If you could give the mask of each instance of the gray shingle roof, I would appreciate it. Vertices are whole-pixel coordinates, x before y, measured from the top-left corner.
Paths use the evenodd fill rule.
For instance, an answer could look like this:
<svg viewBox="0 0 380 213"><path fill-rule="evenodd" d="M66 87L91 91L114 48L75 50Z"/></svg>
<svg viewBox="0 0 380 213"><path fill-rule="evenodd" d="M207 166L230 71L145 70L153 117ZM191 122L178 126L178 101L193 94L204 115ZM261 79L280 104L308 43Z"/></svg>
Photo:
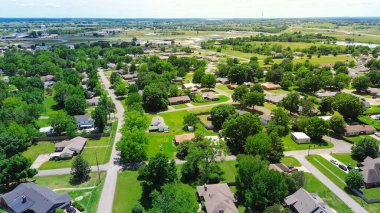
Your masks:
<svg viewBox="0 0 380 213"><path fill-rule="evenodd" d="M226 183L222 183L224 184L210 184L202 186L198 186L197 188L197 192L198 196L204 199L205 208L208 213L218 213L220 209L221 210L224 210L224 213L237 213L238 211L235 205L236 200L233 194Z"/></svg>
<svg viewBox="0 0 380 213"><path fill-rule="evenodd" d="M305 189L301 188L293 194L285 198L284 201L287 206L291 206L299 212L305 213L308 212L329 213L333 213L333 212L323 201L320 197L314 194L308 193Z"/></svg>
<svg viewBox="0 0 380 213"><path fill-rule="evenodd" d="M57 194L48 188L43 186L40 186L34 183L21 183L12 191L0 196L0 199L4 200L5 204L15 212L19 213L23 212L27 210L31 210L35 212L49 212L57 208L64 207L70 203L71 199L66 193L61 195ZM25 196L25 202L23 202L23 196Z"/></svg>

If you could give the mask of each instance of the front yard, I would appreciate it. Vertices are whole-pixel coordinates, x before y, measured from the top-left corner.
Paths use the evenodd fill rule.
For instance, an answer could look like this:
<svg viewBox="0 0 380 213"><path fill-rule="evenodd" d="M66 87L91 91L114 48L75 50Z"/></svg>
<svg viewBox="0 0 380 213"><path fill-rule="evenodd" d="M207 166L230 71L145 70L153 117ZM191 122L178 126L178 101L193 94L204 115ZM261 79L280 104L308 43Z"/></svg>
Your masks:
<svg viewBox="0 0 380 213"><path fill-rule="evenodd" d="M300 150L308 150L310 145L310 149L326 149L334 147L332 146L334 145L330 142L322 140L318 141L313 140L312 139L310 144L298 144L293 140L291 138L289 133L288 135L282 138L282 139L284 146L285 151Z"/></svg>

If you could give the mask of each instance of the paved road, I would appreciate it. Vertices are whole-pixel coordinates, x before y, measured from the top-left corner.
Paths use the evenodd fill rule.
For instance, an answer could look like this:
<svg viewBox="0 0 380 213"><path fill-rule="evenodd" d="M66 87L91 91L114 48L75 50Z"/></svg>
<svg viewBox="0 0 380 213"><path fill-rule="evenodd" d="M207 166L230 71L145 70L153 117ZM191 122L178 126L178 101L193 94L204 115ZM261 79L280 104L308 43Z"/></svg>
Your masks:
<svg viewBox="0 0 380 213"><path fill-rule="evenodd" d="M308 161L306 160L304 156L298 155L294 157L309 171L324 184L335 194L348 206L356 213L366 213L367 211L354 200L344 191L337 186L329 179L325 176L316 168Z"/></svg>
<svg viewBox="0 0 380 213"><path fill-rule="evenodd" d="M115 115L118 119L118 125L113 146L110 160L108 164L108 169L102 192L99 203L97 213L111 213L112 211L114 197L117 179L118 172L122 167L116 164L118 158L118 154L116 150L116 146L117 142L121 139L122 135L120 131L124 123L124 109L121 103L117 98L114 93L113 89L110 89L111 85L110 83L104 74L103 69L99 68L98 70L100 78L104 85L106 90L109 94L116 107L116 113Z"/></svg>

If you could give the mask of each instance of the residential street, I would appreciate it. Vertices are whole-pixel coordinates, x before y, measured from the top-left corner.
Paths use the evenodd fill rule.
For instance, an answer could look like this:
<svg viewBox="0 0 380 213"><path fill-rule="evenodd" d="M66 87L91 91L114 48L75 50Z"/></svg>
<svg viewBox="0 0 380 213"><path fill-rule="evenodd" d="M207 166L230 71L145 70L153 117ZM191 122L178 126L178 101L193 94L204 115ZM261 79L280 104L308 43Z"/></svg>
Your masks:
<svg viewBox="0 0 380 213"><path fill-rule="evenodd" d="M316 168L310 163L306 160L305 156L299 155L295 156L294 156L301 164L317 178L324 184L335 194L348 206L356 213L363 213L368 212L362 207L345 192L337 186L330 180L325 176Z"/></svg>

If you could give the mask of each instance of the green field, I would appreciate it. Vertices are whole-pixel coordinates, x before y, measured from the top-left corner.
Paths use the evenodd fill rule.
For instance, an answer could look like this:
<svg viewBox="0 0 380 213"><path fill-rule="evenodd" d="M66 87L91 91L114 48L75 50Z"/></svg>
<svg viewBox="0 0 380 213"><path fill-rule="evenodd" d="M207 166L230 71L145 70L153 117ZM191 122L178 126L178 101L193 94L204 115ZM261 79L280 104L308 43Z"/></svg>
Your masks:
<svg viewBox="0 0 380 213"><path fill-rule="evenodd" d="M320 141L315 141L311 140L311 144L298 144L291 139L290 134L288 134L288 135L282 138L282 139L284 146L285 151L300 150L308 150L310 145L310 149L323 149L332 148L333 146L334 145L330 142L322 140Z"/></svg>
<svg viewBox="0 0 380 213"><path fill-rule="evenodd" d="M171 107L173 107L175 109L180 109L187 108L187 105L185 104L180 104L178 105L171 105Z"/></svg>
<svg viewBox="0 0 380 213"><path fill-rule="evenodd" d="M117 213L118 212L132 212L132 209L135 204L139 203L139 200L142 194L142 188L139 181L137 179L138 175L138 171L123 171L118 174L116 188L113 205L113 212Z"/></svg>
<svg viewBox="0 0 380 213"><path fill-rule="evenodd" d="M300 167L301 165L300 163L296 158L288 156L286 156L281 159L281 163L286 164L284 165L289 166Z"/></svg>
<svg viewBox="0 0 380 213"><path fill-rule="evenodd" d="M370 114L380 114L380 106L371 105L371 107L364 111L363 114L367 115Z"/></svg>
<svg viewBox="0 0 380 213"><path fill-rule="evenodd" d="M43 154L49 154L55 151L54 143L48 142L40 142L36 144L31 146L25 151L22 154L23 156L27 158L32 162L34 162L38 156L38 155Z"/></svg>
<svg viewBox="0 0 380 213"><path fill-rule="evenodd" d="M232 95L233 94L233 90L229 89L226 85L222 84L218 84L217 83L216 88L228 93Z"/></svg>
<svg viewBox="0 0 380 213"><path fill-rule="evenodd" d="M49 126L51 122L51 116L55 114L60 108L57 104L57 103L52 96L50 96L46 95L43 102L44 110L41 114L40 116L45 116L49 118L45 119L39 119L37 120L37 124L40 128L41 127Z"/></svg>
<svg viewBox="0 0 380 213"><path fill-rule="evenodd" d="M359 120L362 122L368 125L370 125L374 127L378 130L380 130L380 122L371 118L372 117L365 116L361 116L360 115Z"/></svg>
<svg viewBox="0 0 380 213"><path fill-rule="evenodd" d="M191 102L192 105L197 106L209 105L210 104L221 103L226 102L230 100L230 98L224 95L219 95L219 97L218 95L219 99L214 101L207 101L199 103L197 102Z"/></svg>
<svg viewBox="0 0 380 213"><path fill-rule="evenodd" d="M358 135L360 136L356 136L344 137L344 138L354 143L357 143L365 138L369 138L375 140L377 143L378 144L380 145L380 141L370 136L366 135Z"/></svg>

